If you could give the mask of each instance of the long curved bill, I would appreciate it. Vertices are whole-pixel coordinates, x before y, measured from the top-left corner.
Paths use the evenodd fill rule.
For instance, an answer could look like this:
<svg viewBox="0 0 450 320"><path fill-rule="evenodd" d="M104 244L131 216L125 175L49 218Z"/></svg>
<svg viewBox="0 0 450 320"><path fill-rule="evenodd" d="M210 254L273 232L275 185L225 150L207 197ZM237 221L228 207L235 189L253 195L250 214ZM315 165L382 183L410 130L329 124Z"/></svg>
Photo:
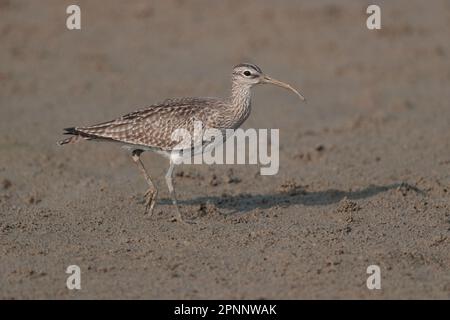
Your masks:
<svg viewBox="0 0 450 320"><path fill-rule="evenodd" d="M299 92L291 86L288 84L272 78L268 76L264 76L263 81L263 83L266 83L275 85L292 91L297 95L299 96L302 101L306 101L305 97Z"/></svg>

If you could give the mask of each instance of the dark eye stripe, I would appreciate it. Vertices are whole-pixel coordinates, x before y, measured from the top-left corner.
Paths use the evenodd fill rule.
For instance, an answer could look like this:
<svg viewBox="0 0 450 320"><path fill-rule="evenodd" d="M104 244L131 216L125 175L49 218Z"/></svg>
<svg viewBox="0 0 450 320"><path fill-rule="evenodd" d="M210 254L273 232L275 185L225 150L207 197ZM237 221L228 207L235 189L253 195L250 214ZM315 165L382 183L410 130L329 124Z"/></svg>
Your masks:
<svg viewBox="0 0 450 320"><path fill-rule="evenodd" d="M244 75L246 79L247 78L257 78L258 76L259 75L251 74L248 76ZM234 72L232 74L237 76L241 76L244 74L240 72Z"/></svg>
<svg viewBox="0 0 450 320"><path fill-rule="evenodd" d="M255 78L259 76L255 74L251 74L247 75L244 73L244 75L246 78L250 78L254 79Z"/></svg>
<svg viewBox="0 0 450 320"><path fill-rule="evenodd" d="M257 66L253 64L249 63L242 63L240 64L235 66L234 68L243 67L251 68L255 70L256 72L261 73L262 73L262 70Z"/></svg>

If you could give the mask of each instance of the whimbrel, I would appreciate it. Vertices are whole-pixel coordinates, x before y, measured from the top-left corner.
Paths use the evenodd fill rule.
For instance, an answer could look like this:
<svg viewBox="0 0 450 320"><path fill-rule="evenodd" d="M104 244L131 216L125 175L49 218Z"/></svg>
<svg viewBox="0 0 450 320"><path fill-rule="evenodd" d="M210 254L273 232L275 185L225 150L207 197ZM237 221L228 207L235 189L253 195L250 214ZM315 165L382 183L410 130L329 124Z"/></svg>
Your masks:
<svg viewBox="0 0 450 320"><path fill-rule="evenodd" d="M248 63L243 63L233 67L231 95L227 99L211 98L198 98L200 97L168 99L164 101L125 115L114 120L90 126L66 128L64 134L74 135L72 137L59 141L59 146L84 140L98 140L116 142L120 143L125 147L130 150L132 158L145 178L149 188L145 195L146 213L152 214L158 192L140 158L141 154L145 151L156 151L170 159L170 164L165 178L176 213L176 220L184 221L178 207L175 190L172 182L175 163L174 159L182 150L174 149L178 142L172 139L172 133L176 130L182 128L192 133L194 121L201 121L206 128L212 128L221 130L230 129L237 129L249 116L251 109L251 88L258 84L271 84L291 90L303 100L306 100L300 93L288 84L274 79L264 74L258 66Z"/></svg>

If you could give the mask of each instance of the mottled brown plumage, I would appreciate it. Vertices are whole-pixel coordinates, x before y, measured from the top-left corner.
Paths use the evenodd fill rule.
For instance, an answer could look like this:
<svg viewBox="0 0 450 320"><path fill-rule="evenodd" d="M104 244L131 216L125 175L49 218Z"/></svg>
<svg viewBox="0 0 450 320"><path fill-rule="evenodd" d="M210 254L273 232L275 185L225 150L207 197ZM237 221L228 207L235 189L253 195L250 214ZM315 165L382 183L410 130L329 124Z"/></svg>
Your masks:
<svg viewBox="0 0 450 320"><path fill-rule="evenodd" d="M188 98L168 99L162 102L127 114L114 120L90 126L66 128L64 133L74 136L59 142L60 145L77 142L83 140L101 140L121 143L132 151L132 158L144 175L150 188L146 194L147 201L146 206L148 212L152 212L155 203L157 191L145 169L140 159L141 152L149 150L156 151L170 157L171 153L179 142L172 139L172 133L178 129L186 129L193 135L194 121L200 121L203 125L203 129L212 128L224 130L237 128L250 116L251 106L251 86L262 83L271 83L292 90L304 100L300 93L288 85L264 75L260 68L255 65L245 63L234 67L232 77L232 88L230 97L226 99L210 98ZM176 210L178 220L182 220L178 207L172 180L174 165L172 160L166 178L166 179Z"/></svg>
<svg viewBox="0 0 450 320"><path fill-rule="evenodd" d="M172 132L179 128L184 128L191 132L193 131L193 125L195 120L200 121L208 127L217 128L221 125L225 124L225 129L230 121L224 120L227 106L220 99L210 98L180 98L178 99L169 99L157 104L133 112L111 121L87 127L77 127L68 129L70 134L75 133L90 139L103 139L115 141L136 146L142 146L144 149L149 147L166 151L171 151L178 142L171 139Z"/></svg>

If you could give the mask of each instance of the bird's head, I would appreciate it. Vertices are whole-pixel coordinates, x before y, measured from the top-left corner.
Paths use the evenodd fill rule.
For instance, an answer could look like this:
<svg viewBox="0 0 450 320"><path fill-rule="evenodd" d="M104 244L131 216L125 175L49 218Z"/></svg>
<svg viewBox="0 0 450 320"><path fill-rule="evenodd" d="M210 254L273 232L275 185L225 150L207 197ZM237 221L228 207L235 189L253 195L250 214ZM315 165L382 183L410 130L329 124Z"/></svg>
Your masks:
<svg viewBox="0 0 450 320"><path fill-rule="evenodd" d="M251 87L258 84L272 84L292 91L299 96L302 101L306 101L303 95L302 95L295 89L288 84L272 78L263 73L261 69L257 66L253 64L249 63L241 63L233 68L232 78L234 83L239 86L247 86Z"/></svg>

